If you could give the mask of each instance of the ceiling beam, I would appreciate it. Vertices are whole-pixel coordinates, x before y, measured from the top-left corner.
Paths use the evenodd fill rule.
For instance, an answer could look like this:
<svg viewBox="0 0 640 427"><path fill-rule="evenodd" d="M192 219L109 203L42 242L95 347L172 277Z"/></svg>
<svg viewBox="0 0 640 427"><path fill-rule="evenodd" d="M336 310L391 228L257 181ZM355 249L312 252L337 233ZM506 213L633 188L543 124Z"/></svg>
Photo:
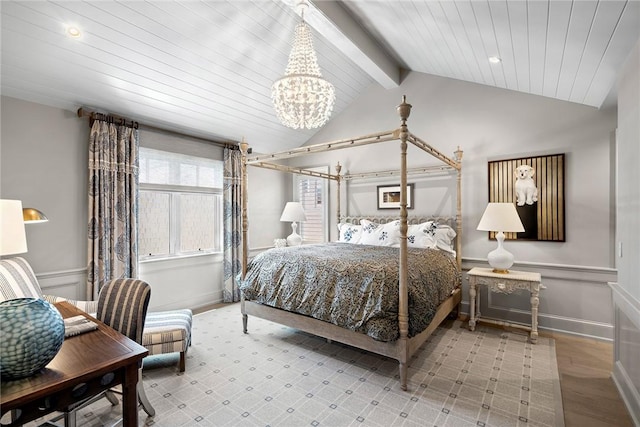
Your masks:
<svg viewBox="0 0 640 427"><path fill-rule="evenodd" d="M304 15L305 21L331 43L386 89L399 87L400 77L400 67L371 37L348 13L337 1L307 1L309 6ZM298 6L299 1L281 0L299 13Z"/></svg>

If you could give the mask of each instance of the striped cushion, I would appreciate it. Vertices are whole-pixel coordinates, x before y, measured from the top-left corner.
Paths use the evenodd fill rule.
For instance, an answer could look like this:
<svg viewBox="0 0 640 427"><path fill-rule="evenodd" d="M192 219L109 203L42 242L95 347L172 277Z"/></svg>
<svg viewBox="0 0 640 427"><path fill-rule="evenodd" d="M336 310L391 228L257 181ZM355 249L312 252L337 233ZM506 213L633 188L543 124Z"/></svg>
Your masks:
<svg viewBox="0 0 640 427"><path fill-rule="evenodd" d="M191 339L192 313L191 309L183 309L160 312L151 312L147 314L142 343L148 350L150 355L177 352L185 352L190 344Z"/></svg>
<svg viewBox="0 0 640 427"><path fill-rule="evenodd" d="M13 258L0 260L0 301L19 298L42 298L43 296L35 275L29 263L23 257L15 257Z"/></svg>
<svg viewBox="0 0 640 427"><path fill-rule="evenodd" d="M43 298L50 303L53 304L60 302L65 301L77 307L81 310L95 317L97 312L98 301L82 301L69 299L57 296L48 295L44 294Z"/></svg>
<svg viewBox="0 0 640 427"><path fill-rule="evenodd" d="M41 298L52 304L63 301L67 301L73 305L90 314L96 316L98 301L80 301L67 299L62 297L47 295L43 295L35 274L29 263L23 257L15 257L13 258L0 260L0 302L10 299L29 297L36 298Z"/></svg>

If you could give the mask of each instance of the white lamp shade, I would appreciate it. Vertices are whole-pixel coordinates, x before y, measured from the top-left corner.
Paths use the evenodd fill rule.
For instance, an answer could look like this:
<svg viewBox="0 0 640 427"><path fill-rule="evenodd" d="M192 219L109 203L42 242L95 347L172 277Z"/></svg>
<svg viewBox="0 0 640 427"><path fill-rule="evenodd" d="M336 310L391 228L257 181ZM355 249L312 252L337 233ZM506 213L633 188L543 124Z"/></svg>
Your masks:
<svg viewBox="0 0 640 427"><path fill-rule="evenodd" d="M5 255L18 254L27 252L27 243L21 201L17 200L8 200L4 199L0 201L0 256Z"/></svg>
<svg viewBox="0 0 640 427"><path fill-rule="evenodd" d="M476 229L482 231L523 232L524 228L515 207L514 203L489 203L486 208L480 222Z"/></svg>
<svg viewBox="0 0 640 427"><path fill-rule="evenodd" d="M280 221L284 221L297 222L306 221L306 217L303 209L301 203L297 202L287 202L280 219Z"/></svg>

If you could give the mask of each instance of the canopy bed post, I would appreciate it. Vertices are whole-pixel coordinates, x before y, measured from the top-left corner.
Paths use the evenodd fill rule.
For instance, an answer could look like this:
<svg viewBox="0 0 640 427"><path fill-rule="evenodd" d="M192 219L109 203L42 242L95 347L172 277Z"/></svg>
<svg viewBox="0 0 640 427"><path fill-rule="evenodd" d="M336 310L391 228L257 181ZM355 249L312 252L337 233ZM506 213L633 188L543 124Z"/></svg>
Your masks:
<svg viewBox="0 0 640 427"><path fill-rule="evenodd" d="M342 168L339 161L335 167L336 172L337 192L337 223L339 226L341 219L341 177L340 173Z"/></svg>
<svg viewBox="0 0 640 427"><path fill-rule="evenodd" d="M460 272L462 272L462 260L461 256L462 238L462 216L461 212L462 208L462 193L461 189L462 167L462 163L463 152L458 145L457 149L454 153L457 164L457 195L456 226L456 261Z"/></svg>
<svg viewBox="0 0 640 427"><path fill-rule="evenodd" d="M408 347L407 343L409 327L408 323L409 319L408 306L408 287L407 283L408 273L408 266L407 253L408 249L407 238L407 153L407 148L408 130L406 122L410 114L411 109L411 105L405 102L407 97L403 96L402 103L396 108L401 118L400 137L401 142L400 169L401 180L400 185L400 244L399 277L399 311L398 315L399 325L399 340L400 344L399 353L399 366L401 389L407 390L407 379Z"/></svg>
<svg viewBox="0 0 640 427"><path fill-rule="evenodd" d="M248 187L247 164L248 145L243 138L242 142L240 143L241 157L241 182L242 194L241 198L242 226L242 279L244 280L247 272L248 260L248 241L247 237L248 233L248 216L247 212L248 198ZM247 334L247 323L248 317L244 309L245 301L244 296L241 294L241 306L243 326L243 332Z"/></svg>

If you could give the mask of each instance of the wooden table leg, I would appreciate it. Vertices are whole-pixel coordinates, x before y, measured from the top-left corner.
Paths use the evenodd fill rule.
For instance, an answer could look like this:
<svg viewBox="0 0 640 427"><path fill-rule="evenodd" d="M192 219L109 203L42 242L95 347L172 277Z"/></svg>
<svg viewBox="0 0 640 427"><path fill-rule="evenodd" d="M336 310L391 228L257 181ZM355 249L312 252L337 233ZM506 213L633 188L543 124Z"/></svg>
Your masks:
<svg viewBox="0 0 640 427"><path fill-rule="evenodd" d="M531 292L531 313L532 317L531 324L531 330L530 339L533 344L537 343L538 333L538 318L539 296L539 288L537 284L532 287Z"/></svg>
<svg viewBox="0 0 640 427"><path fill-rule="evenodd" d="M138 427L138 405L137 392L138 370L137 362L126 366L125 369L125 377L122 386L122 397L123 427Z"/></svg>
<svg viewBox="0 0 640 427"><path fill-rule="evenodd" d="M476 286L474 278L469 278L469 292L470 302L469 300L470 309L469 330L474 331L476 322L475 318L476 300Z"/></svg>

